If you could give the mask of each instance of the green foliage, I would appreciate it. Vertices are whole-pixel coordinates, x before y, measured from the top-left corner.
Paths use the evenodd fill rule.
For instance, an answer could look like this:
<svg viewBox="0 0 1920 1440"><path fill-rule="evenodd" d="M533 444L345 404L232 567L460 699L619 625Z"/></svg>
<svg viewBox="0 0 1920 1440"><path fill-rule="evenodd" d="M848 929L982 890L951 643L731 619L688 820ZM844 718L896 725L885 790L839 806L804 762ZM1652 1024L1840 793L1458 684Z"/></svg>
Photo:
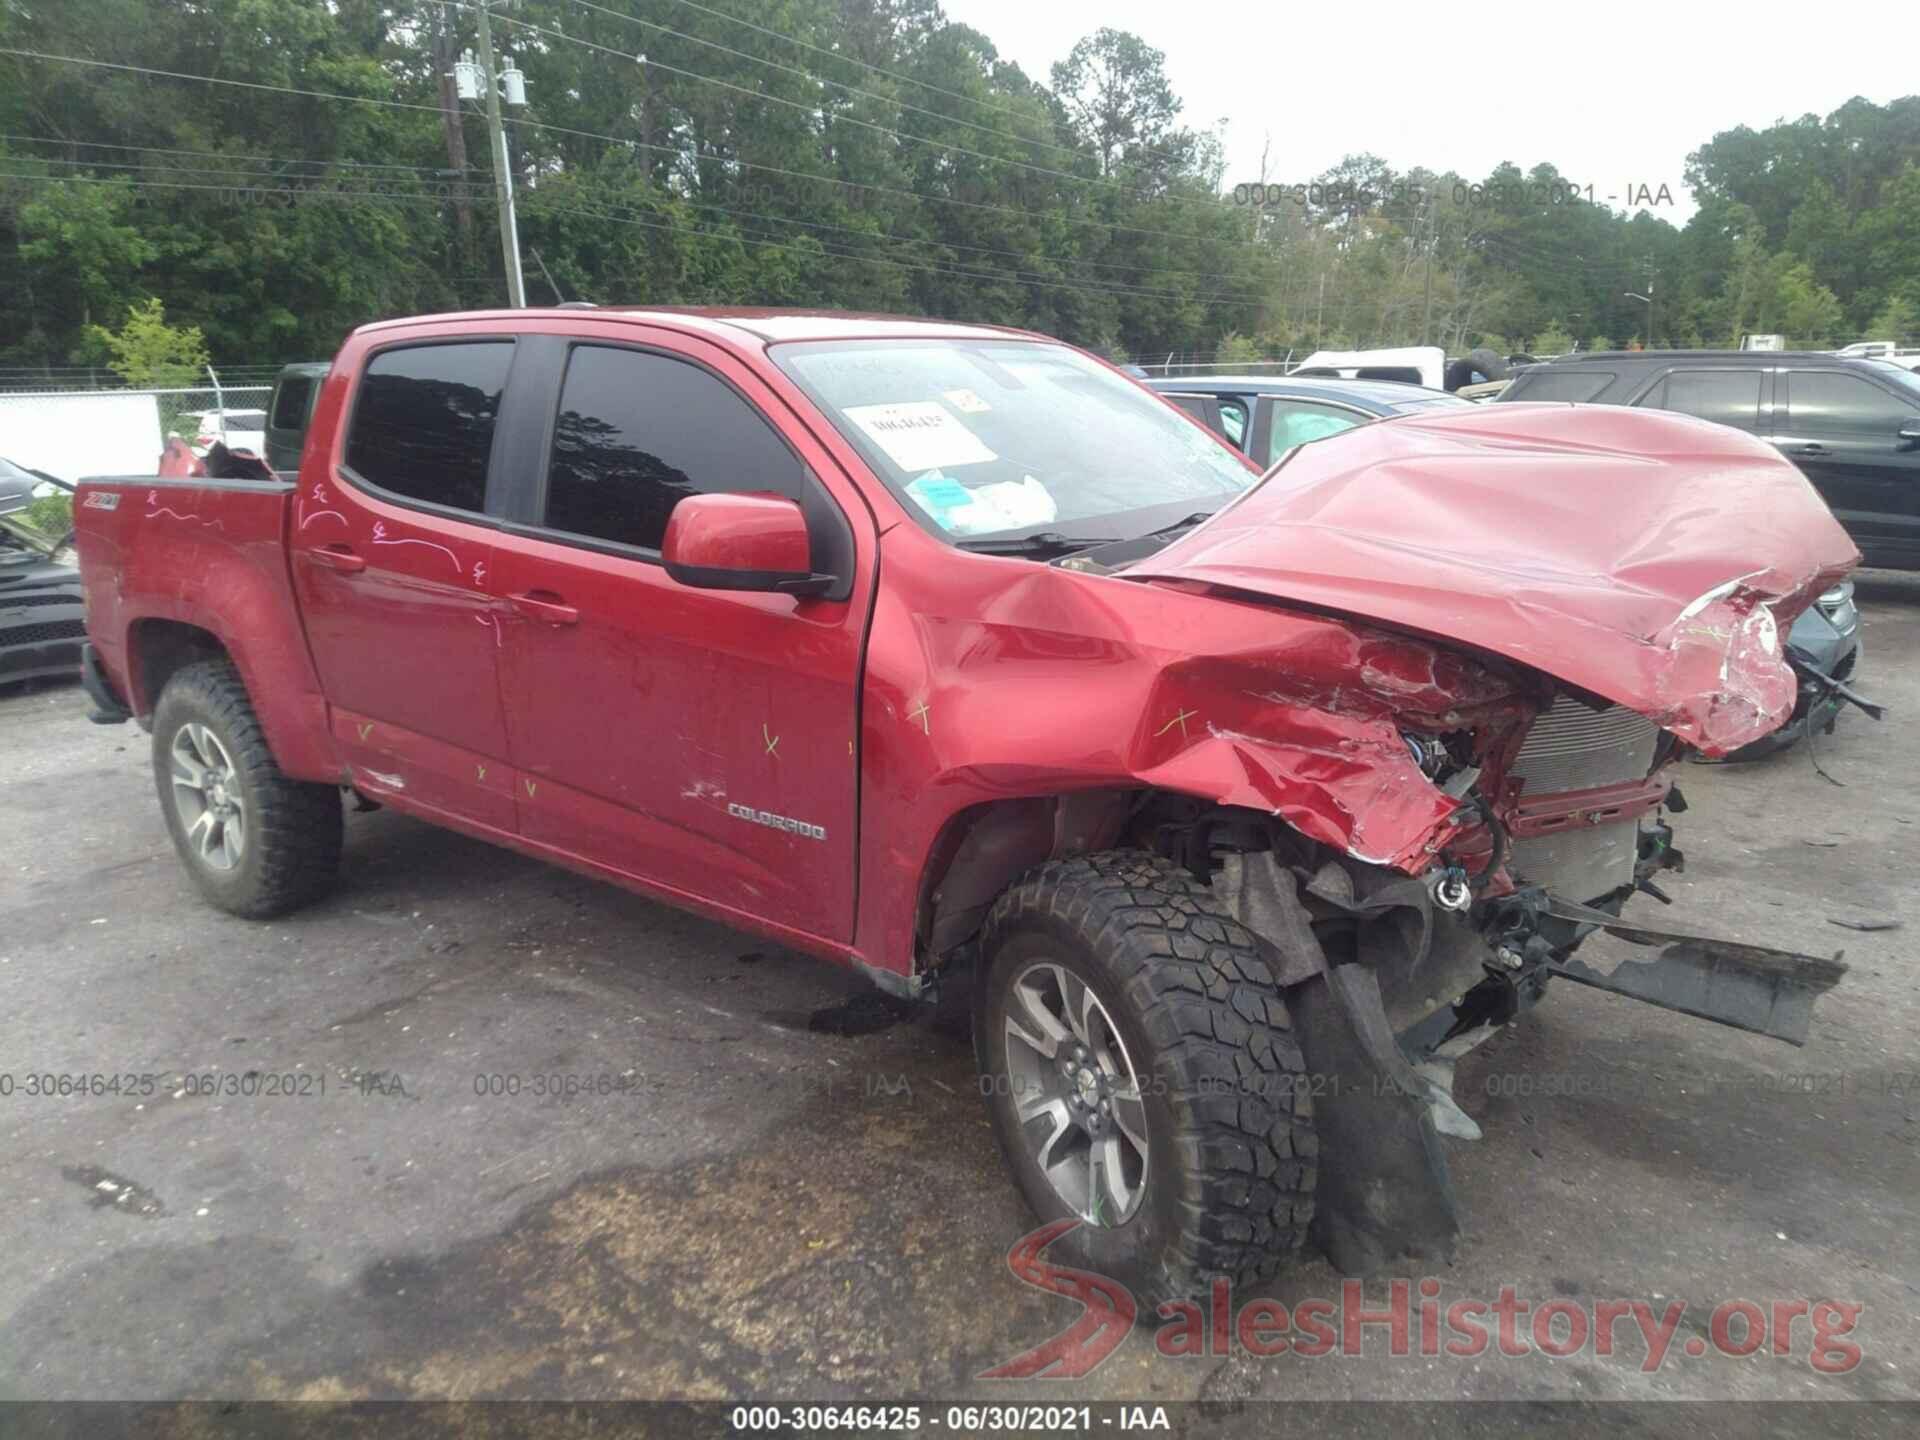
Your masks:
<svg viewBox="0 0 1920 1440"><path fill-rule="evenodd" d="M1776 258L1769 272L1771 291L1761 309L1762 329L1787 336L1789 344L1808 348L1829 344L1839 338L1843 316L1842 306L1831 290L1815 281L1811 266L1784 255Z"/></svg>
<svg viewBox="0 0 1920 1440"><path fill-rule="evenodd" d="M1215 362L1219 364L1241 364L1257 362L1265 358L1262 347L1257 341L1236 332L1228 332L1220 340L1215 352Z"/></svg>
<svg viewBox="0 0 1920 1440"><path fill-rule="evenodd" d="M128 307L126 323L116 332L92 325L89 332L109 356L107 363L129 386L148 388L181 388L197 383L209 361L204 336L198 326L171 326L166 323L164 303L155 296L142 303Z"/></svg>
<svg viewBox="0 0 1920 1440"><path fill-rule="evenodd" d="M1528 351L1536 355L1547 356L1567 353L1575 349L1576 340L1556 322L1534 335Z"/></svg>
<svg viewBox="0 0 1920 1440"><path fill-rule="evenodd" d="M1461 177L1354 154L1318 178L1329 189L1254 205L1221 168L1219 138L1187 124L1160 53L1135 34L1095 28L1038 82L929 0L727 0L723 7L585 7L568 0L521 0L495 10L495 44L526 73L530 103L507 126L529 296L618 303L765 304L893 310L1033 328L1121 356L1185 352L1338 348L1531 336L1541 352L1578 333L1642 335L1648 310L1624 292L1654 293L1658 343L1779 329L1813 342L1876 334L1920 304L1920 98L1850 102L1834 113L1712 135L1687 162L1700 210L1682 230L1650 208L1630 215L1587 202L1548 164ZM15 48L313 92L230 87L14 58L1 63L0 157L0 365L56 368L104 356L100 331L150 296L224 368L329 356L351 327L396 314L498 305L505 300L486 128L442 86L455 56L475 42L472 7L425 0L68 1L5 7L0 23Z"/></svg>
<svg viewBox="0 0 1920 1440"><path fill-rule="evenodd" d="M1872 318L1866 327L1870 337L1903 341L1920 334L1920 306L1903 295L1896 295L1889 298L1881 309Z"/></svg>
<svg viewBox="0 0 1920 1440"><path fill-rule="evenodd" d="M56 544L73 530L73 498L64 490L52 494L40 496L32 500L21 514L21 519L27 527Z"/></svg>

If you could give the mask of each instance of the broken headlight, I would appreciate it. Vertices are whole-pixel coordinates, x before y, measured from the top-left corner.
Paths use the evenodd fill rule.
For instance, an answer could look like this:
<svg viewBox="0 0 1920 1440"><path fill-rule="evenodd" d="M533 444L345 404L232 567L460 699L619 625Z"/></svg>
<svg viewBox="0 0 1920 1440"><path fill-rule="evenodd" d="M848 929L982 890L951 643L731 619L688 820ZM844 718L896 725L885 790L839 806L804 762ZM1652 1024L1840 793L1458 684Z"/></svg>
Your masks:
<svg viewBox="0 0 1920 1440"><path fill-rule="evenodd" d="M1416 765L1431 779L1438 779L1444 766L1449 763L1450 757L1441 737L1403 732L1402 737Z"/></svg>
<svg viewBox="0 0 1920 1440"><path fill-rule="evenodd" d="M1401 732L1412 758L1421 771L1440 788L1457 799L1463 797L1478 778L1481 769L1473 763L1471 734L1463 730L1441 735Z"/></svg>

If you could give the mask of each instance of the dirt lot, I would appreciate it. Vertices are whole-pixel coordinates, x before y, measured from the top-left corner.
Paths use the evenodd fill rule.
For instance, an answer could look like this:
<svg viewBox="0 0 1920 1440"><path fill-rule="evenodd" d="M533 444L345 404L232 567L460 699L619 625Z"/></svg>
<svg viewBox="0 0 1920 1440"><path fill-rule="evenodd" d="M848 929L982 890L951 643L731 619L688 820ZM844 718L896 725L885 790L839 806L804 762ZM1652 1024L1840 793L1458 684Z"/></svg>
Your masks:
<svg viewBox="0 0 1920 1440"><path fill-rule="evenodd" d="M1075 1319L1075 1305L1017 1282L1005 1255L1032 1223L1001 1175L964 1044L894 1015L856 979L637 898L385 813L351 816L345 882L327 903L282 923L250 925L205 908L174 863L155 803L143 733L88 725L76 687L0 696L0 834L0 1070L16 1078L0 1105L0 1397L582 1397L1190 1399L1913 1398L1920 1395L1920 994L1913 959L1920 903L1920 576L1864 579L1867 689L1896 708L1884 726L1852 713L1817 748L1824 781L1804 748L1749 767L1690 767L1681 841L1691 863L1663 920L1848 958L1852 973L1822 1004L1803 1052L1570 986L1462 1066L1457 1091L1487 1138L1447 1144L1468 1227L1457 1263L1434 1272L1442 1308L1460 1299L1687 1302L1671 1351L1655 1374L1630 1323L1614 1356L1393 1356L1377 1327L1359 1357L1161 1356L1146 1326L1085 1379L1017 1384L976 1378ZM1708 1316L1728 1299L1858 1303L1858 1364L1836 1375L1812 1367L1804 1319L1788 1356L1718 1354ZM30 1096L27 1075L129 1076L119 1095ZM1316 1260L1281 1281L1278 1299L1340 1298L1339 1278ZM1831 921L1898 918L1905 928L1859 933ZM586 1094L541 1094L542 1077L585 1081Z"/></svg>

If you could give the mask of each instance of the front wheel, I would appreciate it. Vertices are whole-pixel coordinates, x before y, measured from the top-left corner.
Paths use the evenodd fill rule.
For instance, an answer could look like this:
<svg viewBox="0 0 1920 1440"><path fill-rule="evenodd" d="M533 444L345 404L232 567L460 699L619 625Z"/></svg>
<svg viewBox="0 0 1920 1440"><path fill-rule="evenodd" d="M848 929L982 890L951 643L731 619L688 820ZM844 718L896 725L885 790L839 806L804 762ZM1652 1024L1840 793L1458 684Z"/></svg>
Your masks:
<svg viewBox="0 0 1920 1440"><path fill-rule="evenodd" d="M343 842L343 808L337 787L290 779L281 772L267 745L242 680L229 661L211 660L185 666L168 679L154 712L153 757L159 801L178 855L206 898L220 908L247 918L268 918L293 909L325 892L335 878Z"/></svg>
<svg viewBox="0 0 1920 1440"><path fill-rule="evenodd" d="M1045 863L1003 895L987 921L982 947L985 969L975 992L975 1046L996 1137L1028 1204L1043 1221L1076 1217L1081 1223L1051 1247L1064 1258L1126 1284L1148 1301L1201 1297L1216 1274L1244 1284L1268 1279L1303 1243L1311 1220L1317 1153L1303 1061L1282 1000L1249 932L1219 911L1209 891L1171 863L1146 853L1116 852Z"/></svg>

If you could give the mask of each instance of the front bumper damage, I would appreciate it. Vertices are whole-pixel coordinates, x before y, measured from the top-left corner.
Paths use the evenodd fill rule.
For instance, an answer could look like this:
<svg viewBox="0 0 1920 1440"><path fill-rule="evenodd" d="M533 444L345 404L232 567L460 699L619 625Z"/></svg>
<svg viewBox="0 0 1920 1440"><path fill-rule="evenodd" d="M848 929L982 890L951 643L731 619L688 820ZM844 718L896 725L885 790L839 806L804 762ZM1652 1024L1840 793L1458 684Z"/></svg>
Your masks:
<svg viewBox="0 0 1920 1440"><path fill-rule="evenodd" d="M1829 958L1624 924L1613 910L1566 902L1535 888L1476 902L1466 913L1443 908L1430 883L1381 867L1328 857L1311 870L1275 850L1226 856L1212 884L1224 904L1260 941L1287 1002L1310 1081L1320 1152L1314 1238L1342 1273L1367 1275L1399 1261L1449 1258L1461 1226L1440 1136L1478 1138L1479 1130L1450 1094L1453 1063L1539 999L1551 975L1791 1043L1805 1043L1813 1003L1846 973L1838 954ZM1651 953L1608 967L1574 956L1575 946L1601 929Z"/></svg>
<svg viewBox="0 0 1920 1440"><path fill-rule="evenodd" d="M1839 956L1821 957L1708 937L1623 924L1617 917L1591 907L1550 898L1549 914L1602 930L1635 946L1658 950L1644 959L1629 955L1609 970L1571 953L1551 966L1553 973L1582 984L1800 1046L1807 1043L1814 1001L1837 984L1848 969Z"/></svg>

